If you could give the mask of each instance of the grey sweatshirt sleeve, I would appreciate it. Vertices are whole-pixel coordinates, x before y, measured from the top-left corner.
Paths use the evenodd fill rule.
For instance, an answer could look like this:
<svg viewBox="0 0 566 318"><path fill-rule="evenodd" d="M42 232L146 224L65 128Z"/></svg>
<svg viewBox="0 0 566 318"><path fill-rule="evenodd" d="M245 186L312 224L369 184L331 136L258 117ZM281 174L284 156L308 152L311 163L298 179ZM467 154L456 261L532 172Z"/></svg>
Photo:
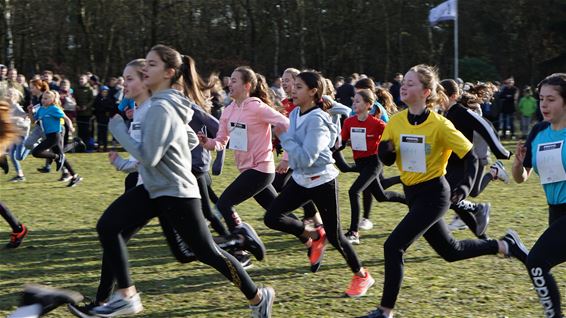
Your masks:
<svg viewBox="0 0 566 318"><path fill-rule="evenodd" d="M139 162L126 159L123 158L119 156L112 162L112 164L116 169L116 170L128 173L136 172L139 164Z"/></svg>
<svg viewBox="0 0 566 318"><path fill-rule="evenodd" d="M282 146L289 155L289 162L291 167L310 167L315 163L323 149L328 148L330 141L330 133L328 127L320 120L313 120L307 123L309 124L307 130L309 133L304 137L302 145L295 141L288 133L284 133L279 136Z"/></svg>
<svg viewBox="0 0 566 318"><path fill-rule="evenodd" d="M139 143L129 136L128 130L121 116L113 116L109 122L109 128L111 132L121 145L144 166L155 167L159 162L167 150L173 138L171 134L172 126L172 119L165 108L157 105L151 107L145 117L153 120L147 120L142 132L142 143ZM195 133L187 126L187 132L189 136L189 140L194 139L188 144L196 146L198 139Z"/></svg>
<svg viewBox="0 0 566 318"><path fill-rule="evenodd" d="M197 134L194 131L189 125L186 125L187 132L188 136L188 142L190 150L192 150L197 146L199 145L199 142Z"/></svg>

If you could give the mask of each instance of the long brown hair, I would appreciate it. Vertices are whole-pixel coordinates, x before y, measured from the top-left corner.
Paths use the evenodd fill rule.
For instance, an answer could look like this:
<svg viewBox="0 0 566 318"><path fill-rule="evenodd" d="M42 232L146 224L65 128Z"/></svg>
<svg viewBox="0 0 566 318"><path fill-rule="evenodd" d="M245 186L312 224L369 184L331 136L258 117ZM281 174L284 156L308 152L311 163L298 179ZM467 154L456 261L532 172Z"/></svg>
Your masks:
<svg viewBox="0 0 566 318"><path fill-rule="evenodd" d="M10 145L13 140L15 140L18 135L18 131L15 125L12 120L11 115L11 111L10 104L5 100L1 100L0 103L0 151L6 147L4 146Z"/></svg>
<svg viewBox="0 0 566 318"><path fill-rule="evenodd" d="M394 114L398 111L397 105L393 102L393 97L390 92L386 89L382 87L377 87L375 91L377 101L384 107L388 115L390 116Z"/></svg>
<svg viewBox="0 0 566 318"><path fill-rule="evenodd" d="M242 80L244 84L250 83L251 86L250 91L250 96L258 98L268 105L273 106L273 102L271 100L269 96L269 88L266 81L265 77L262 75L254 72L250 67L246 66L239 66L234 71L240 73Z"/></svg>

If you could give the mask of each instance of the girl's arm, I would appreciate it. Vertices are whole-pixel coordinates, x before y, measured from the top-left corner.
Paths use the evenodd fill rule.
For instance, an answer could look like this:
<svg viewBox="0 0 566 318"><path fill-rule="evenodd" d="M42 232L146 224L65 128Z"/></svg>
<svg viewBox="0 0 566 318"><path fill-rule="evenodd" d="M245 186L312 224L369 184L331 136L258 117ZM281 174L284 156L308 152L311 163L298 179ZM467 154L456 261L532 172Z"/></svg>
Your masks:
<svg viewBox="0 0 566 318"><path fill-rule="evenodd" d="M324 122L320 119L319 119L310 123L307 129L309 132L303 141L302 145L300 145L287 133L280 134L279 137L282 146L289 155L289 162L291 167L310 167L318 158L323 150L329 147L330 141L330 131Z"/></svg>

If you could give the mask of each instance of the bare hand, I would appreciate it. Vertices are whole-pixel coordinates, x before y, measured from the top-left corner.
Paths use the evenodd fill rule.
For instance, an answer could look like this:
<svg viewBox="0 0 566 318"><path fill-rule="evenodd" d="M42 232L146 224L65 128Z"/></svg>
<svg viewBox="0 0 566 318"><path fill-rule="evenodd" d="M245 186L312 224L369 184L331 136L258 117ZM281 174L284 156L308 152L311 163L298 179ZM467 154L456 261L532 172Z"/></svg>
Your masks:
<svg viewBox="0 0 566 318"><path fill-rule="evenodd" d="M119 156L117 152L113 151L110 151L108 154L108 156L110 163L113 163L116 159Z"/></svg>
<svg viewBox="0 0 566 318"><path fill-rule="evenodd" d="M197 136L199 140L199 143L202 145L206 144L208 142L208 138L203 132L199 132L198 131Z"/></svg>
<svg viewBox="0 0 566 318"><path fill-rule="evenodd" d="M523 141L519 141L516 148L515 155L516 160L520 162L522 164L526 156L527 149L524 142Z"/></svg>
<svg viewBox="0 0 566 318"><path fill-rule="evenodd" d="M287 129L284 125L280 124L276 124L278 125L275 125L274 130L273 128L274 133L278 136L286 132L287 130Z"/></svg>
<svg viewBox="0 0 566 318"><path fill-rule="evenodd" d="M282 160L278 165L276 168L276 172L280 174L286 174L289 168L289 164L287 160Z"/></svg>
<svg viewBox="0 0 566 318"><path fill-rule="evenodd" d="M125 114L127 118L131 120L133 119L134 111L133 109L129 108L128 107L125 111Z"/></svg>

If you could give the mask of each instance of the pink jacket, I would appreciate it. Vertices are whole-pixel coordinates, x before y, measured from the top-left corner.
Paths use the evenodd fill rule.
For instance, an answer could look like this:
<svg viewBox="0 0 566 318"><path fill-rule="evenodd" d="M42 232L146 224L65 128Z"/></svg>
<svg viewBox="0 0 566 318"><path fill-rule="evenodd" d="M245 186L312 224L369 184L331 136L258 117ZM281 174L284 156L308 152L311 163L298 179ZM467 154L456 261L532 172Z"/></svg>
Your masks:
<svg viewBox="0 0 566 318"><path fill-rule="evenodd" d="M267 173L275 173L272 142L271 125L283 125L287 129L289 125L289 120L283 115L264 103L258 98L253 97L245 99L240 107L234 102L225 108L220 118L220 125L215 139L209 139L204 147L208 149L224 150L230 138L229 129L231 122L245 124L247 129L247 152L234 150L236 165L240 172L252 169Z"/></svg>

